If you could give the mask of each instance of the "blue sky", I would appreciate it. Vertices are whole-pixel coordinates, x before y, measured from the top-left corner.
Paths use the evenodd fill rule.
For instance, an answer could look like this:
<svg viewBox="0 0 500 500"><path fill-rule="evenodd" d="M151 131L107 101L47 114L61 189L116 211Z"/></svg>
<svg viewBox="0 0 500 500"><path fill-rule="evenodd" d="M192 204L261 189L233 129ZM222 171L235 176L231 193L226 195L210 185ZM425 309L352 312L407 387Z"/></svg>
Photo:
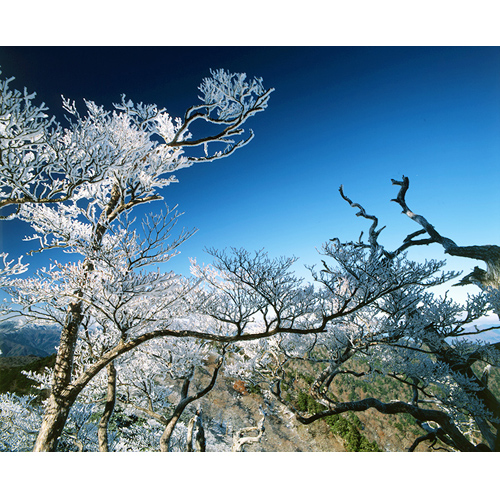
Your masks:
<svg viewBox="0 0 500 500"><path fill-rule="evenodd" d="M263 78L265 86L275 88L266 111L247 122L257 135L250 144L226 159L177 172L179 184L169 186L164 193L166 202L184 212L180 224L200 231L181 247L181 254L171 261L174 271L189 273L189 256L209 263L204 247L243 247L249 250L264 248L273 256L294 255L300 258L296 270L307 277L304 265L319 262L316 250L328 239L352 240L369 227L338 195L338 188L343 183L346 194L380 219L380 225L387 225L380 240L392 249L408 234L418 229L391 200L397 193L390 180L404 175L411 179L407 200L410 209L425 216L441 233L459 244L500 244L498 187L500 158L500 47L143 47L138 48L0 47L1 77L16 76L13 86L37 92L38 98L48 104L52 113L62 117L60 95L79 101L84 97L110 108L123 92L134 101L152 102L166 108L174 116L182 116L186 108L197 102L197 87L211 69L221 68ZM0 222L0 245L14 257L29 247L20 243L22 227L10 222ZM410 249L411 258L444 258L441 247ZM448 258L450 268L468 271L479 263L456 258ZM41 264L41 257L34 258L34 266Z"/></svg>

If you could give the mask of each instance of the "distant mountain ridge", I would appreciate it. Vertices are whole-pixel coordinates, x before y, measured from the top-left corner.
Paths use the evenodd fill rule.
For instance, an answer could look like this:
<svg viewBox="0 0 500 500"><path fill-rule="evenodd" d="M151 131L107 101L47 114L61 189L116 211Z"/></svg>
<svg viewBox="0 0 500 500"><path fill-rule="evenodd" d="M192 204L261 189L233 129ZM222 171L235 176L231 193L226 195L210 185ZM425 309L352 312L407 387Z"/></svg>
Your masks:
<svg viewBox="0 0 500 500"><path fill-rule="evenodd" d="M2 357L23 356L35 355L41 357L46 357L56 352L56 347L59 343L60 335L55 329L51 328L35 326L25 326L20 328L14 323L8 322L0 325L0 349Z"/></svg>

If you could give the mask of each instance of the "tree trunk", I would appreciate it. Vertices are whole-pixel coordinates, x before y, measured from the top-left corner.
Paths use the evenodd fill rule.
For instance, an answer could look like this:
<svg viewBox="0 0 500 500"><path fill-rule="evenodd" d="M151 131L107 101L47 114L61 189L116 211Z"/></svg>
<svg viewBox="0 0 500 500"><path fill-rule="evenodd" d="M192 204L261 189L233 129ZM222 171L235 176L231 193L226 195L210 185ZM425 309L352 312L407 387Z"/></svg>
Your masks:
<svg viewBox="0 0 500 500"><path fill-rule="evenodd" d="M72 377L74 355L79 329L83 320L83 303L78 300L69 305L66 317L66 322L61 333L61 338L57 353L52 390L39 433L33 451L56 451L58 440L63 430L70 410L79 392L72 391L68 392ZM101 215L100 220L95 230L92 243L94 248L98 249L101 244L108 222L113 218L112 212L117 206L120 199L120 189L116 183L112 189L110 199L105 211ZM83 266L90 273L94 268L92 261L86 260ZM82 291L76 291L76 297L82 297Z"/></svg>
<svg viewBox="0 0 500 500"><path fill-rule="evenodd" d="M187 452L206 452L206 444L204 430L201 417L201 409L199 409L189 422L188 426L187 439Z"/></svg>
<svg viewBox="0 0 500 500"><path fill-rule="evenodd" d="M57 451L58 440L61 435L74 400L62 397L58 398L52 393L49 398L47 407L46 407L43 420L33 450L35 452L50 452Z"/></svg>
<svg viewBox="0 0 500 500"><path fill-rule="evenodd" d="M169 421L164 430L160 439L160 452L170 452L170 442L172 434L178 421L180 417L182 412L173 416Z"/></svg>
<svg viewBox="0 0 500 500"><path fill-rule="evenodd" d="M160 450L163 452L169 452L170 440L176 424L185 409L190 403L203 397L210 391L212 390L216 382L218 374L223 362L225 353L225 347L223 350L223 354L217 362L211 380L207 386L196 394L192 396L188 396L190 381L189 377L184 380L181 390L181 399L176 407L172 416L169 420L167 424L160 440ZM203 442L203 450L200 451L205 451ZM199 410L196 414L199 415Z"/></svg>
<svg viewBox="0 0 500 500"><path fill-rule="evenodd" d="M173 415L169 420L160 439L160 452L170 452L170 440L176 425L184 410L188 403L187 401L185 404L179 404L176 408Z"/></svg>
<svg viewBox="0 0 500 500"><path fill-rule="evenodd" d="M181 399L168 422L160 439L160 452L170 452L170 440L173 432L178 421L181 416L187 405L193 401L193 397L188 397L189 386L190 384L190 378L185 378L181 390Z"/></svg>
<svg viewBox="0 0 500 500"><path fill-rule="evenodd" d="M99 452L109 452L108 439L108 426L115 406L116 396L116 369L113 362L112 362L107 365L108 382L107 389L107 397L104 411L99 423L98 433Z"/></svg>
<svg viewBox="0 0 500 500"><path fill-rule="evenodd" d="M67 398L64 392L71 380L75 347L79 328L83 318L82 313L82 306L81 302L69 304L66 323L61 333L61 339L58 349L54 371L53 385L42 423L33 451L56 451L57 447L57 441L61 434L67 419L70 409L74 401Z"/></svg>

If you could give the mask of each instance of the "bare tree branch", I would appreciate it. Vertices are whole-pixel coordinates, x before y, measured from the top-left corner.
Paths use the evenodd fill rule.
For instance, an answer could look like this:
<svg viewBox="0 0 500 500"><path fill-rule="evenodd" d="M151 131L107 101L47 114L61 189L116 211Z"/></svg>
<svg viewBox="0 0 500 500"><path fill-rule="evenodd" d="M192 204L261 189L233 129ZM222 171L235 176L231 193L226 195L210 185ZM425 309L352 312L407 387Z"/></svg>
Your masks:
<svg viewBox="0 0 500 500"><path fill-rule="evenodd" d="M254 444L260 442L265 430L264 424L265 418L265 414L261 406L259 409L263 415L257 426L243 428L238 430L233 437L233 443L231 451L234 452L239 452L243 451L243 446ZM258 432L255 436L247 435L254 432Z"/></svg>
<svg viewBox="0 0 500 500"><path fill-rule="evenodd" d="M304 417L297 414L297 420L306 425L327 416L340 414L349 411L365 411L370 408L374 408L381 413L390 414L406 413L421 421L432 421L438 423L446 434L451 438L456 449L466 452L477 451L474 445L464 436L446 413L436 410L419 408L413 405L399 401L384 403L377 399L373 398L367 398L362 400L349 402L341 402L337 403L331 408L315 414L309 417Z"/></svg>
<svg viewBox="0 0 500 500"><path fill-rule="evenodd" d="M394 253L396 255L412 246L436 243L442 245L446 253L450 255L484 261L487 265L486 271L476 267L472 273L462 279L461 284L465 284L474 283L481 287L487 287L500 288L500 247L496 245L489 245L459 246L451 239L443 236L437 231L433 225L428 222L426 218L411 211L406 202L406 196L409 186L409 181L408 177L403 176L402 181L392 180L393 184L401 187L396 198L392 200L400 205L404 214L421 226L423 229L412 234L407 237L403 245L397 249ZM429 238L418 240L412 239L425 233L429 234Z"/></svg>

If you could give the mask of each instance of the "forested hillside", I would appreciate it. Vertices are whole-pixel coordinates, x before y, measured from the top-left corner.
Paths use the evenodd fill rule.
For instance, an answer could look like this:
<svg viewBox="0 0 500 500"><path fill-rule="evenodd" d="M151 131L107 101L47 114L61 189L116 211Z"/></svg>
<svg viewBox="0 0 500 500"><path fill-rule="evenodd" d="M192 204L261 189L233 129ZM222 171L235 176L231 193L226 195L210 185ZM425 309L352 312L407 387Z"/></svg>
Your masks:
<svg viewBox="0 0 500 500"><path fill-rule="evenodd" d="M0 393L13 392L20 395L31 394L39 395L40 391L36 390L33 386L33 381L26 377L22 372L25 371L32 371L41 372L46 367L53 367L55 360L55 353L49 356L42 358L33 355L23 356L0 357Z"/></svg>
<svg viewBox="0 0 500 500"><path fill-rule="evenodd" d="M266 414L264 434L259 442L245 447L244 451L327 452L362 451L407 451L416 438L423 433L412 417L404 415L390 417L373 410L357 414L351 412L342 416L329 417L306 426L297 421L290 408L306 413L313 413L322 409L309 394L307 388L312 376L310 371L303 371L298 367L290 371L286 376L287 405L282 404L265 388L228 377L221 378L211 392L197 404L187 409L180 422L177 439L178 447L172 451L183 451L188 423L198 408L202 409L204 428L207 441L207 452L230 451L234 434L240 429L255 425L262 416L261 408ZM27 371L43 372L46 367L54 367L55 354L46 358L26 357L0 357L0 393L13 392L20 395L33 395L38 402L42 391L36 389L32 380L28 379L22 372ZM111 429L117 434L128 433L139 425L149 429L151 439L145 445L142 451L159 451L159 426L151 426L146 414L140 411L130 412L130 407L119 401L112 419ZM409 394L398 394L398 384L369 383L363 380L353 379L335 384L332 393L339 398L346 394L351 400L364 398L367 394L374 394L385 399L407 399ZM175 389L168 395L167 416L180 397L175 381L167 379L167 384ZM416 451L441 451L446 448L438 446L432 448L423 443ZM199 384L203 386L212 367L207 366L199 379ZM498 381L496 377L493 382L498 391ZM94 420L101 414L97 411Z"/></svg>
<svg viewBox="0 0 500 500"><path fill-rule="evenodd" d="M25 356L33 355L39 357L46 357L56 352L55 348L59 342L60 334L53 330L41 327L25 327L20 330L12 323L7 322L0 325L0 349L1 353L0 358L4 357Z"/></svg>

